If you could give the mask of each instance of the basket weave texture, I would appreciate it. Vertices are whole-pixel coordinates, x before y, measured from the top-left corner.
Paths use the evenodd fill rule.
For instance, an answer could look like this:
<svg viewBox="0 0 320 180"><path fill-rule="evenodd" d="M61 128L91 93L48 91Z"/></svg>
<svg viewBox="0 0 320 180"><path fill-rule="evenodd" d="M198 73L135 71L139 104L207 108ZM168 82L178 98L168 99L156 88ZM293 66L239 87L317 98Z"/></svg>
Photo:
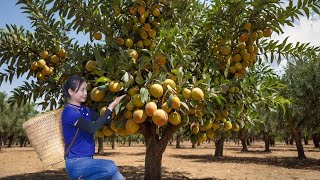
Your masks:
<svg viewBox="0 0 320 180"><path fill-rule="evenodd" d="M41 114L30 119L23 124L23 128L24 128L28 138L35 150L41 161L46 165L52 165L64 161L64 144L62 132L62 127L61 116L63 108L55 110Z"/></svg>

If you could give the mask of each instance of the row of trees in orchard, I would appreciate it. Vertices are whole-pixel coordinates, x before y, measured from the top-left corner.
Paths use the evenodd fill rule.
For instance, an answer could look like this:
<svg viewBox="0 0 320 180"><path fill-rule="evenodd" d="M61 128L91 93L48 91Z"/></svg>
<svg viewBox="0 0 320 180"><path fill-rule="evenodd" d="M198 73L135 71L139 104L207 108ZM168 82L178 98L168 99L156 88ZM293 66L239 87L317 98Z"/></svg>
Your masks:
<svg viewBox="0 0 320 180"><path fill-rule="evenodd" d="M15 89L9 102L21 104L41 98L45 100L39 104L46 108L54 109L62 106L61 86L68 76L76 74L84 77L88 83L88 90L90 97L87 101L87 105L100 112L104 112L108 103L123 89L129 93L125 100L116 108L112 123L104 128L97 136L108 135L114 132L121 136L140 134L144 136L146 148L145 165L145 179L161 179L161 170L162 156L169 141L175 132L183 132L188 135L193 143L202 142L209 138L215 139L217 157L223 155L223 143L226 138L238 133L241 140L245 140L250 129L255 126L262 126L264 136L268 137L273 124L268 123L274 112L281 110L280 116L287 120L283 115L289 102L287 98L279 93L284 87L277 76L264 64L268 62L279 61L284 58L289 60L313 58L320 49L307 43L288 44L287 38L283 41L272 40L272 33L282 34L284 25L293 26L296 19L303 14L309 16L310 9L319 14L319 5L317 0L304 1L300 0L295 4L290 0L285 4L278 0L213 0L207 3L197 0L78 0L64 0L60 1L46 0L18 0L17 2L31 21L33 29L32 31L13 25L7 25L6 29L1 29L0 65L7 65L4 72L0 72L0 82L10 81L27 73L27 78L36 77L32 82L25 81L23 85ZM91 42L81 45L67 35L71 32L82 32L90 37Z"/></svg>
<svg viewBox="0 0 320 180"><path fill-rule="evenodd" d="M28 140L24 131L22 127L23 122L34 116L39 112L35 110L35 106L34 103L21 106L19 106L16 104L11 105L8 103L8 99L7 94L3 93L5 92L0 92L0 113L1 111L0 118L0 150L4 144L8 147L10 147L16 143L19 143L20 147L26 146L28 142Z"/></svg>

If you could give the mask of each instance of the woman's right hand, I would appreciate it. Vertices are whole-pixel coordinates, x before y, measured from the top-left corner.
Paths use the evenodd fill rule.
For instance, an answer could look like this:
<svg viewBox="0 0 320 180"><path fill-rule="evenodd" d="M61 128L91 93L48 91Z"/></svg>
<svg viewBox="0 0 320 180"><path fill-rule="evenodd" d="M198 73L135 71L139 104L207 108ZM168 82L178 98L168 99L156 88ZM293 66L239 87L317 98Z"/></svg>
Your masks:
<svg viewBox="0 0 320 180"><path fill-rule="evenodd" d="M124 95L116 97L116 98L113 102L109 104L108 108L110 111L114 111L113 110L118 103L119 105L119 103L126 95L125 93Z"/></svg>

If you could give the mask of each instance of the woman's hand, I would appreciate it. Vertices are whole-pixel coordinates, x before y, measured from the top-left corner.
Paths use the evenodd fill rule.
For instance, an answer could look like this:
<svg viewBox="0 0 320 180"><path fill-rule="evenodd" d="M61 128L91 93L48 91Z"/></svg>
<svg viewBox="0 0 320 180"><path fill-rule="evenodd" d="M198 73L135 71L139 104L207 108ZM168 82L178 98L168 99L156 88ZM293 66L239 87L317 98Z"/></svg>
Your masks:
<svg viewBox="0 0 320 180"><path fill-rule="evenodd" d="M116 97L116 98L113 102L109 104L108 108L110 111L114 111L113 110L118 103L119 105L119 103L126 95L125 93L124 95Z"/></svg>

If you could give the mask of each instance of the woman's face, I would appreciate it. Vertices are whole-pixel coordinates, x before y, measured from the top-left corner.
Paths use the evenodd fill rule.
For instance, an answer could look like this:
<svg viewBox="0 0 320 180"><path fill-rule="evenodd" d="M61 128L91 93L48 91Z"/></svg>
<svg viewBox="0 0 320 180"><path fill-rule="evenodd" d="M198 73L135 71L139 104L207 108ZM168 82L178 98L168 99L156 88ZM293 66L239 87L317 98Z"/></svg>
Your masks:
<svg viewBox="0 0 320 180"><path fill-rule="evenodd" d="M70 89L68 90L70 95L70 100L73 102L78 103L82 103L86 101L87 97L87 83L85 82L83 82L80 86L78 90L79 91L74 91Z"/></svg>

